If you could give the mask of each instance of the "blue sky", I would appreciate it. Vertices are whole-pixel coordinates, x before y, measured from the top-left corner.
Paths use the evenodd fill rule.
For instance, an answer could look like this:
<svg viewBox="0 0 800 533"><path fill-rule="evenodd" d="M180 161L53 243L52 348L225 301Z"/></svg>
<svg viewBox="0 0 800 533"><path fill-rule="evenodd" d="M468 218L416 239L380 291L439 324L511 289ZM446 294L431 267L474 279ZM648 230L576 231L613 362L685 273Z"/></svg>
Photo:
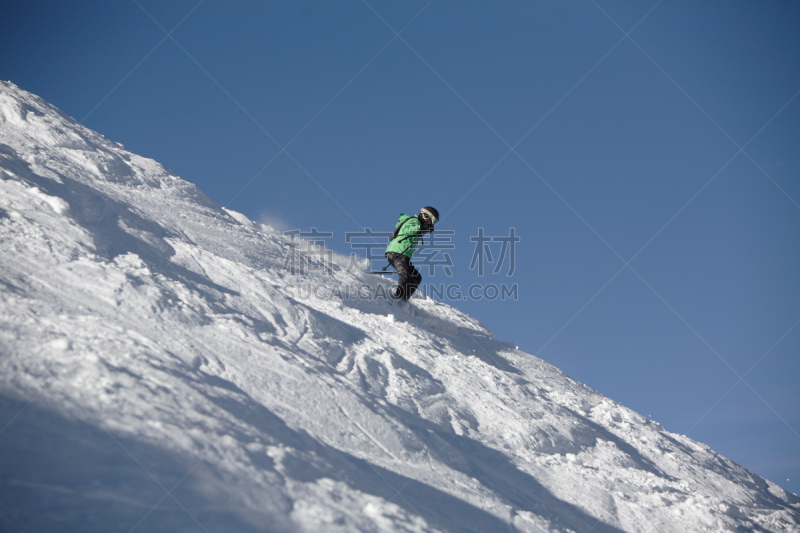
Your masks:
<svg viewBox="0 0 800 533"><path fill-rule="evenodd" d="M115 2L17 2L4 5L0 29L0 76L42 97L81 122L136 153L156 159L226 207L286 229L332 231L326 247L349 255L346 232L391 230L399 213L433 205L443 214L439 229L451 231L452 276L422 268L426 284L518 286L518 300L465 300L451 303L482 321L505 340L560 367L564 372L678 433L686 434L792 491L800 494L800 30L800 4L788 1L608 1L454 2L448 1L248 2L135 0ZM498 274L491 263L482 277L470 265L479 228L488 236L519 235L512 276L508 254ZM496 265L502 243L489 242Z"/></svg>

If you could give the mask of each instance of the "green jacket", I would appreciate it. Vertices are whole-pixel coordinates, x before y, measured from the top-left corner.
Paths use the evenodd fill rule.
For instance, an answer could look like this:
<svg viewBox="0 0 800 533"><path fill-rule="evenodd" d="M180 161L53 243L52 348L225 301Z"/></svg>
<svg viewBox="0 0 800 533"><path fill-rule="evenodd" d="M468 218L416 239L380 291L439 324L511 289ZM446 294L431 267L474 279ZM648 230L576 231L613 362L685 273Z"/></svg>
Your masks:
<svg viewBox="0 0 800 533"><path fill-rule="evenodd" d="M416 216L412 216L402 213L395 227L396 228L403 224L397 235L389 244L385 253L392 252L401 253L411 258L415 250L417 244L422 234L420 221Z"/></svg>

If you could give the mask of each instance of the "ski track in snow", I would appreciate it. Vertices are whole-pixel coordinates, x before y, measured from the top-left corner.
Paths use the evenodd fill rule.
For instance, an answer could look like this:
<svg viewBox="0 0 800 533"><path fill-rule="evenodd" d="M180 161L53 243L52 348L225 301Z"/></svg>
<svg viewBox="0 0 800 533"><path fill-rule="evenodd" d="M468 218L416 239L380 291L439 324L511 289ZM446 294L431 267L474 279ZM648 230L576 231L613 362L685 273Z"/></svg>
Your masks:
<svg viewBox="0 0 800 533"><path fill-rule="evenodd" d="M349 259L336 256L333 268L292 274L283 267L290 242L278 232L216 205L191 184L80 125L39 98L0 81L0 295L0 458L0 530L9 531L63 530L69 523L86 531L724 531L800 531L800 499L690 439L676 434L574 381L550 365L495 338L483 325L443 303L418 298L409 311L379 301L347 301L302 290L307 287L388 289L390 281L345 271Z"/></svg>

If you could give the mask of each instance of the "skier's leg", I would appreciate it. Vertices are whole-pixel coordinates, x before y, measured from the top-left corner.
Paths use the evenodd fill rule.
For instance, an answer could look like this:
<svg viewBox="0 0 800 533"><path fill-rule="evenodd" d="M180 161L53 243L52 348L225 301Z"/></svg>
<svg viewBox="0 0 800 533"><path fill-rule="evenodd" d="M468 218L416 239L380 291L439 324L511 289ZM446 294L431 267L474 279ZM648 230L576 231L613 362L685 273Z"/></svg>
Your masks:
<svg viewBox="0 0 800 533"><path fill-rule="evenodd" d="M404 277L405 269L401 259L402 255L394 252L387 252L385 255L389 262L399 275L398 285L394 288L390 294L391 297L397 299L401 299L403 296L402 288L405 280Z"/></svg>
<svg viewBox="0 0 800 533"><path fill-rule="evenodd" d="M415 292L422 281L422 277L415 267L411 264L409 259L408 266L410 268L409 277L405 286L405 299L410 299Z"/></svg>
<svg viewBox="0 0 800 533"><path fill-rule="evenodd" d="M415 290L421 281L421 275L417 271L410 263L410 259L407 255L390 252L386 254L388 260L396 270L399 276L398 285L395 291L395 296L400 299L408 299Z"/></svg>
<svg viewBox="0 0 800 533"><path fill-rule="evenodd" d="M401 255L395 262L394 265L399 274L399 278L397 296L405 300L409 300L421 282L422 276L410 262L410 258L405 255Z"/></svg>

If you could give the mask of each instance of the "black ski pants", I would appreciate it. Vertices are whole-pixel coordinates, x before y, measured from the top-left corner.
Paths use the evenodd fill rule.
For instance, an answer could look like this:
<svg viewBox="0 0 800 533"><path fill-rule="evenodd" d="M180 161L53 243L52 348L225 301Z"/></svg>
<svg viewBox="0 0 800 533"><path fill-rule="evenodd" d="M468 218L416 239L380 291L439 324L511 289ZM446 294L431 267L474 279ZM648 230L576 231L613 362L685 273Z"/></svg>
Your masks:
<svg viewBox="0 0 800 533"><path fill-rule="evenodd" d="M422 276L410 262L410 258L406 255L394 252L387 252L386 257L389 262L395 269L399 275L398 287L395 291L395 297L407 300L414 294L422 280Z"/></svg>

